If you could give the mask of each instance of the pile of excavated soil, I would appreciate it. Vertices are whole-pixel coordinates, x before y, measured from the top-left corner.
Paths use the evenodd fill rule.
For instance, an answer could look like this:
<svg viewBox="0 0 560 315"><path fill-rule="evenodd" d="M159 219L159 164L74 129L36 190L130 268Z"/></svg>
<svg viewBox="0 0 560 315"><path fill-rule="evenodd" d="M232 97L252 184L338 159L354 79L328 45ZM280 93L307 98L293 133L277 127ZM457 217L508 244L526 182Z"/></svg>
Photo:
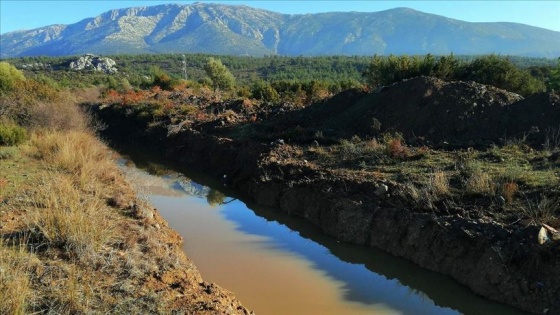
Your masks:
<svg viewBox="0 0 560 315"><path fill-rule="evenodd" d="M266 138L285 138L292 143L312 141L317 133L331 139L347 138L357 135L361 137L377 137L386 132L400 132L410 144L471 146L501 144L508 140L523 139L530 145L540 146L553 127L556 130L560 129L560 95L555 92L538 93L525 99L521 96L492 86L480 84L472 81L467 82L459 81L448 82L432 77L417 77L393 84L369 94L359 90L351 90L343 92L331 98L304 108L287 110L275 115L266 114L264 107L256 110L254 114L259 118L252 126L256 136ZM230 137L227 129L213 128L205 128L203 132ZM245 115L240 109L238 115ZM233 105L228 109L237 110Z"/></svg>
<svg viewBox="0 0 560 315"><path fill-rule="evenodd" d="M471 141L493 139L503 133L496 124L504 107L522 99L519 95L492 87L471 82L446 82L432 77L419 77L398 83L382 91L380 102L372 107L371 116L379 121L383 129L401 131L408 137L424 137L433 141Z"/></svg>
<svg viewBox="0 0 560 315"><path fill-rule="evenodd" d="M368 123L374 118L381 123L381 131L399 131L407 138L425 139L435 144L447 143L465 145L472 145L503 141L508 139L525 137L537 144L544 139L544 132L547 128L560 126L560 104L558 94L553 92L536 94L526 99L516 94L490 86L472 82L447 82L431 77L419 77L397 83L382 90L378 99L372 103L366 115Z"/></svg>

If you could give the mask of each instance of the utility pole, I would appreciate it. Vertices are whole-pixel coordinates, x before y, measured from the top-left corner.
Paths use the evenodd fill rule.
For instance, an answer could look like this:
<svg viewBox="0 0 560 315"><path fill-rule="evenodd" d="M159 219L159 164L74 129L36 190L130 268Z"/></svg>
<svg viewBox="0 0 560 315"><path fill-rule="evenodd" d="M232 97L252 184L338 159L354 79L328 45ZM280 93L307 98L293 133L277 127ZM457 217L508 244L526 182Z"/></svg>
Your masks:
<svg viewBox="0 0 560 315"><path fill-rule="evenodd" d="M182 70L182 72L184 80L187 80L187 73L186 62L186 58L185 54L181 55L183 56L182 67L183 65Z"/></svg>

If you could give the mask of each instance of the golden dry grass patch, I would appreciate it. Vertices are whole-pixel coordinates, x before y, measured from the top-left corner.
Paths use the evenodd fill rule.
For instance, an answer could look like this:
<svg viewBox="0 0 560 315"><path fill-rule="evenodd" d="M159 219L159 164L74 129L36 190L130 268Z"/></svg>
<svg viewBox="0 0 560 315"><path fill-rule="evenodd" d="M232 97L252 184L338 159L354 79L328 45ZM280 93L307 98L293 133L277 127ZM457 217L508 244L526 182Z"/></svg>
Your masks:
<svg viewBox="0 0 560 315"><path fill-rule="evenodd" d="M0 314L15 314L13 315L26 314L33 294L30 282L30 271L33 265L38 263L38 259L26 251L24 246L7 246L1 237L0 240Z"/></svg>
<svg viewBox="0 0 560 315"><path fill-rule="evenodd" d="M37 233L51 246L63 248L70 254L80 260L88 259L97 253L104 247L117 239L115 231L116 218L103 200L93 195L89 195L76 187L75 183L69 177L53 174L51 178L47 179L39 188L33 199L36 209L29 219L29 229Z"/></svg>

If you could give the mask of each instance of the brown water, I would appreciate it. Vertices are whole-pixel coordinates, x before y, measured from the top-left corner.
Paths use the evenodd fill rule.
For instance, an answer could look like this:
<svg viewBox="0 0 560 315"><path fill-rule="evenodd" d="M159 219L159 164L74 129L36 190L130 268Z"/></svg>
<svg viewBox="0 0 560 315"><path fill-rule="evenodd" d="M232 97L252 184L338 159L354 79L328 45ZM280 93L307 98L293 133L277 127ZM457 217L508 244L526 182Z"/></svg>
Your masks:
<svg viewBox="0 0 560 315"><path fill-rule="evenodd" d="M522 314L514 309L482 299L451 279L420 268L408 262L375 249L341 243L320 233L316 228L301 220L270 209L249 208L242 202L229 197L169 170L154 176L129 165L128 172L138 191L149 199L174 229L185 238L184 247L187 254L195 263L206 281L214 282L234 292L244 305L258 314L508 314Z"/></svg>

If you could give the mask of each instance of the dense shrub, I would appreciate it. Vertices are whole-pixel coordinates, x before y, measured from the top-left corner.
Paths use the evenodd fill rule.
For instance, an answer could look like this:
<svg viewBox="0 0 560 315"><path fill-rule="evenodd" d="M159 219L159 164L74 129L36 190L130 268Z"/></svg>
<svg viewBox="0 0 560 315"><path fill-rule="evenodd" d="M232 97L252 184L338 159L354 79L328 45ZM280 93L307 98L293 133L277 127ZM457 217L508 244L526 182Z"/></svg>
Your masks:
<svg viewBox="0 0 560 315"><path fill-rule="evenodd" d="M391 55L387 57L383 57L375 55L369 66L364 70L363 74L366 80L371 87L375 87L381 85L386 85L406 79L422 75L430 76L435 74L437 69L439 73L444 74L451 70L446 70L450 66L454 66L453 55L442 59L442 64L431 55L427 54L423 59L417 56L412 56L403 55L399 56Z"/></svg>
<svg viewBox="0 0 560 315"><path fill-rule="evenodd" d="M271 102L275 102L279 100L279 95L278 93L268 82L260 80L255 82L252 87L251 94L253 98L265 101Z"/></svg>
<svg viewBox="0 0 560 315"><path fill-rule="evenodd" d="M212 81L212 85L215 89L230 90L234 87L235 83L235 78L228 68L222 64L221 60L212 58L208 58L208 62L204 65L204 69L211 80Z"/></svg>
<svg viewBox="0 0 560 315"><path fill-rule="evenodd" d="M546 90L544 82L532 77L529 71L523 70L517 67L507 58L500 57L496 55L489 55L483 56L466 65L463 69L459 69L456 75L457 79L475 81L479 83L491 85L526 96Z"/></svg>
<svg viewBox="0 0 560 315"><path fill-rule="evenodd" d="M168 90L168 91L172 90L172 86L173 86L171 77L167 74L165 73L161 73L154 76L153 85L154 86L158 86L163 90Z"/></svg>
<svg viewBox="0 0 560 315"><path fill-rule="evenodd" d="M17 145L23 142L27 139L27 133L24 128L12 123L6 123L0 122L0 145L6 145L8 146Z"/></svg>
<svg viewBox="0 0 560 315"><path fill-rule="evenodd" d="M526 96L546 90L544 80L532 76L530 71L517 67L509 58L493 55L481 56L469 62L461 61L455 58L453 54L436 58L429 54L423 57L402 55L383 57L375 55L370 64L363 72L363 76L371 87L376 87L380 85L388 85L406 79L422 75L427 76L433 76L445 80L454 80L473 81L484 84L491 85Z"/></svg>
<svg viewBox="0 0 560 315"><path fill-rule="evenodd" d="M18 70L12 65L6 62L0 62L0 95L4 94L9 91L11 91L16 83L21 81L25 81L25 78L22 72Z"/></svg>
<svg viewBox="0 0 560 315"><path fill-rule="evenodd" d="M548 89L552 90L553 89L557 91L560 91L560 58L558 58L557 64L555 68L551 69L550 74L549 81L548 79L547 85Z"/></svg>

